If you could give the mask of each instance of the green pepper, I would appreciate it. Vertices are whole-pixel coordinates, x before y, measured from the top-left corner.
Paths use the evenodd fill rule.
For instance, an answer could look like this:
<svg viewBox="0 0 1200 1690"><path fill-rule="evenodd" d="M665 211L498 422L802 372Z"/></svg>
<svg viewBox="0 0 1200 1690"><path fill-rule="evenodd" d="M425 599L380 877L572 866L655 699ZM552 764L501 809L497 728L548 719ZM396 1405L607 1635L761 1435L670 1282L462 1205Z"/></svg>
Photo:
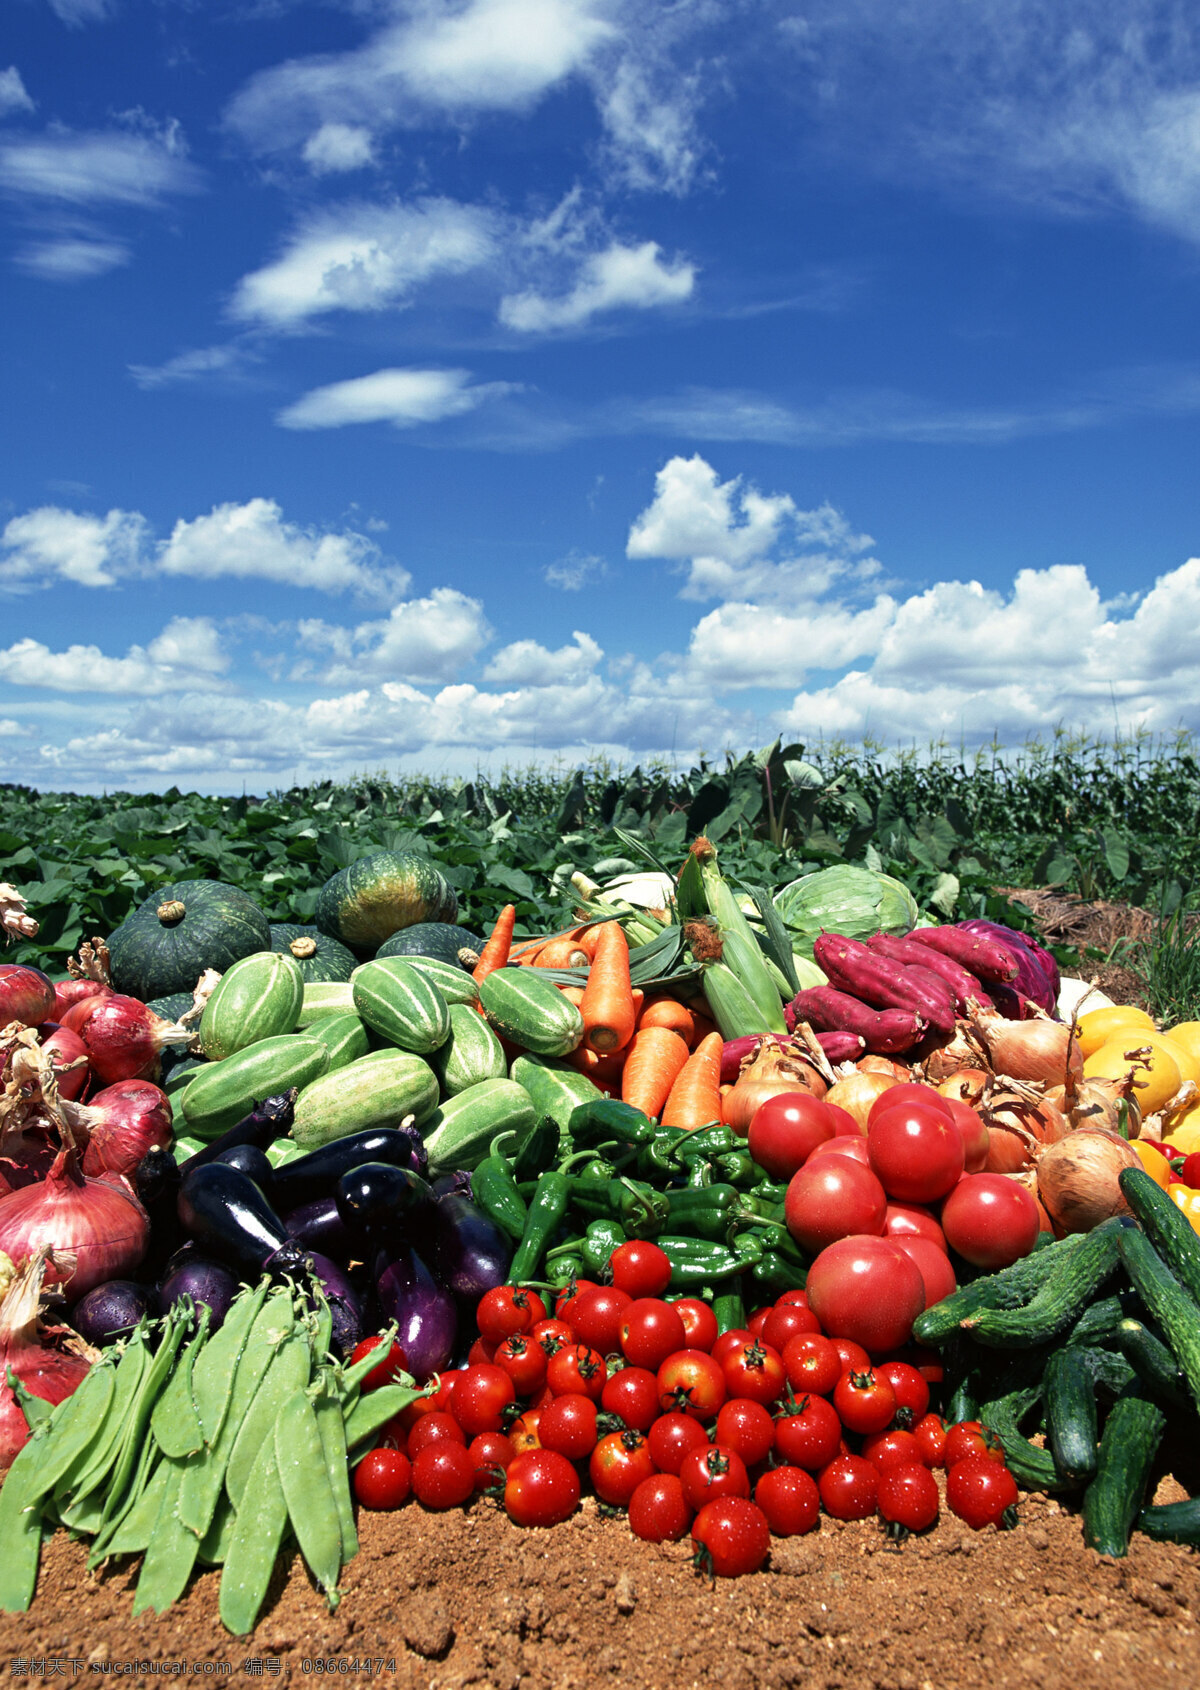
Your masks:
<svg viewBox="0 0 1200 1690"><path fill-rule="evenodd" d="M735 1212L740 1208L741 1196L733 1186L717 1184L702 1188L686 1188L666 1193L670 1227L673 1232L687 1233L712 1241L725 1241Z"/></svg>
<svg viewBox="0 0 1200 1690"><path fill-rule="evenodd" d="M759 1175L760 1169L747 1149L743 1148L715 1158L715 1167L722 1180L747 1189Z"/></svg>
<svg viewBox="0 0 1200 1690"><path fill-rule="evenodd" d="M583 1147L615 1140L627 1146L640 1147L652 1144L658 1130L643 1113L616 1099L603 1098L577 1106L569 1116L568 1129L575 1142Z"/></svg>
<svg viewBox="0 0 1200 1690"><path fill-rule="evenodd" d="M594 1279L605 1275L613 1251L626 1241L625 1229L615 1221L599 1219L591 1221L587 1226L581 1250L585 1272Z"/></svg>
<svg viewBox="0 0 1200 1690"><path fill-rule="evenodd" d="M546 1171L539 1176L528 1211L525 1229L510 1268L509 1278L514 1284L535 1277L547 1244L565 1217L571 1196L573 1183L570 1178L556 1171Z"/></svg>
<svg viewBox="0 0 1200 1690"><path fill-rule="evenodd" d="M595 1155L591 1152L586 1152L592 1159L584 1165L574 1170L575 1178L591 1183L609 1181L616 1177L616 1169L612 1162Z"/></svg>
<svg viewBox="0 0 1200 1690"><path fill-rule="evenodd" d="M711 1186L713 1169L711 1163L705 1159L697 1157L687 1162L687 1177L686 1184L688 1189L703 1189Z"/></svg>
<svg viewBox="0 0 1200 1690"><path fill-rule="evenodd" d="M680 1161L687 1161L697 1156L709 1158L734 1151L742 1147L745 1142L729 1128L722 1126L712 1126L684 1135L684 1140L677 1146L676 1154Z"/></svg>
<svg viewBox="0 0 1200 1690"><path fill-rule="evenodd" d="M568 1253L545 1265L546 1283L560 1289L564 1288L574 1280L586 1276L582 1256L576 1253Z"/></svg>
<svg viewBox="0 0 1200 1690"><path fill-rule="evenodd" d="M771 1204L783 1205L786 1197L787 1184L772 1181L764 1178L750 1188L749 1195L757 1200Z"/></svg>
<svg viewBox="0 0 1200 1690"><path fill-rule="evenodd" d="M697 1289L731 1277L744 1271L746 1264L741 1257L723 1245L679 1237L659 1237L658 1243L668 1256L672 1268L670 1286L674 1290Z"/></svg>
<svg viewBox="0 0 1200 1690"><path fill-rule="evenodd" d="M732 1286L721 1291L713 1300L712 1309L717 1320L719 1336L728 1331L745 1329L747 1316L744 1300L740 1290Z"/></svg>
<svg viewBox="0 0 1200 1690"><path fill-rule="evenodd" d="M521 1141L513 1158L514 1178L519 1182L536 1178L544 1171L552 1167L559 1161L561 1153L561 1132L557 1123L548 1115L529 1129Z"/></svg>
<svg viewBox="0 0 1200 1690"><path fill-rule="evenodd" d="M618 1220L630 1237L654 1238L666 1223L668 1214L667 1200L649 1186L626 1178L600 1182L575 1181L571 1200L575 1209L591 1218Z"/></svg>
<svg viewBox="0 0 1200 1690"><path fill-rule="evenodd" d="M750 1273L751 1281L773 1300L787 1290L802 1289L806 1283L807 1273L805 1268L796 1266L771 1251L767 1251L753 1266Z"/></svg>
<svg viewBox="0 0 1200 1690"><path fill-rule="evenodd" d="M493 1222L515 1242L519 1243L523 1236L527 1217L527 1205L515 1182L511 1163L504 1156L494 1155L486 1158L475 1168L471 1176L473 1200Z"/></svg>

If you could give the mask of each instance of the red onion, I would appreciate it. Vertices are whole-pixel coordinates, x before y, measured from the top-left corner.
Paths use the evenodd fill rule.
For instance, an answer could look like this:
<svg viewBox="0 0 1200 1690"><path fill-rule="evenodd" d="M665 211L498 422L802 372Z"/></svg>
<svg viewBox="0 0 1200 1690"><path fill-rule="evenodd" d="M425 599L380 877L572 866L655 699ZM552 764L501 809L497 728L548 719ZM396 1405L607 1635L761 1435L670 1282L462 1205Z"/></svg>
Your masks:
<svg viewBox="0 0 1200 1690"><path fill-rule="evenodd" d="M21 1271L13 1275L0 1301L0 1471L6 1470L29 1436L25 1420L7 1378L9 1368L29 1393L55 1405L71 1395L88 1371L91 1363L82 1356L65 1353L46 1343L38 1325L38 1306L48 1253L44 1247L34 1252Z"/></svg>
<svg viewBox="0 0 1200 1690"><path fill-rule="evenodd" d="M61 1021L66 1012L77 1004L91 997L111 995L112 987L90 979L69 979L54 982L55 1000L50 1018L56 1021Z"/></svg>
<svg viewBox="0 0 1200 1690"><path fill-rule="evenodd" d="M49 1055L60 1098L70 1101L77 1101L91 1077L86 1050L78 1035L69 1029L53 1023L46 1023L40 1029L42 1050Z"/></svg>
<svg viewBox="0 0 1200 1690"><path fill-rule="evenodd" d="M63 1285L71 1301L105 1280L123 1277L141 1262L150 1233L148 1217L128 1186L85 1177L78 1169L73 1147L58 1154L45 1180L0 1198L0 1250L19 1266L44 1245L55 1252L48 1262L48 1282Z"/></svg>
<svg viewBox="0 0 1200 1690"><path fill-rule="evenodd" d="M28 965L0 963L0 1026L5 1026L15 1021L25 1026L34 1027L49 1018L55 1002L55 989L48 977L40 970Z"/></svg>
<svg viewBox="0 0 1200 1690"><path fill-rule="evenodd" d="M114 993L97 1000L89 1000L78 1012L69 1010L68 1015L86 1050L94 1073L107 1085L121 1080L146 1077L156 1068L160 1051L167 1043L188 1043L193 1035L190 1030L164 1020L138 999Z"/></svg>
<svg viewBox="0 0 1200 1690"><path fill-rule="evenodd" d="M82 1164L84 1175L97 1177L106 1172L131 1174L148 1150L168 1147L171 1141L172 1106L166 1094L157 1086L146 1080L132 1079L119 1082L95 1094L88 1105L64 1108L72 1128L85 1127L88 1138Z"/></svg>

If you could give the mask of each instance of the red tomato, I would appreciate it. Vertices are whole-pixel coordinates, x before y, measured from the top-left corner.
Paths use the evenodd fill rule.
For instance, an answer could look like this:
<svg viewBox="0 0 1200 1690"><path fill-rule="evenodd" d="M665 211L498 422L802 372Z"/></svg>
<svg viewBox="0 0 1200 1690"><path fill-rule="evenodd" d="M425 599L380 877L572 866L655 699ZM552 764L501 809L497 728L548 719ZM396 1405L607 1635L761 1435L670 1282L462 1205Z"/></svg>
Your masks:
<svg viewBox="0 0 1200 1690"><path fill-rule="evenodd" d="M679 1412L689 1414L700 1420L709 1420L716 1415L727 1395L726 1375L722 1367L707 1352L682 1349L667 1357L658 1370L656 1382L660 1409L664 1412Z"/></svg>
<svg viewBox="0 0 1200 1690"><path fill-rule="evenodd" d="M412 1468L408 1457L398 1450L378 1448L366 1454L354 1471L354 1489L356 1498L363 1507L374 1510L389 1510L400 1506L407 1498L412 1488Z"/></svg>
<svg viewBox="0 0 1200 1690"><path fill-rule="evenodd" d="M708 1502L724 1496L750 1497L750 1483L745 1465L737 1452L719 1445L706 1445L694 1450L684 1458L679 1473L684 1495L690 1506L698 1510Z"/></svg>
<svg viewBox="0 0 1200 1690"><path fill-rule="evenodd" d="M737 1497L726 1497L702 1506L692 1526L692 1541L711 1563L713 1574L719 1577L736 1577L756 1571L767 1557L770 1545L770 1529L764 1512L750 1501Z"/></svg>
<svg viewBox="0 0 1200 1690"><path fill-rule="evenodd" d="M658 1473L641 1481L629 1500L628 1519L632 1534L645 1541L656 1543L677 1541L687 1534L694 1513L684 1498L681 1482L675 1474Z"/></svg>
<svg viewBox="0 0 1200 1690"><path fill-rule="evenodd" d="M610 1377L606 1382L600 1400L604 1412L620 1417L626 1427L646 1433L660 1414L659 1391L655 1374L644 1368L626 1367Z"/></svg>
<svg viewBox="0 0 1200 1690"><path fill-rule="evenodd" d="M501 1429L505 1411L515 1398L513 1381L503 1368L488 1363L470 1367L454 1384L451 1402L453 1415L469 1438L484 1432L495 1432Z"/></svg>
<svg viewBox="0 0 1200 1690"><path fill-rule="evenodd" d="M774 1444L775 1422L762 1404L746 1398L734 1398L724 1403L717 1416L714 1432L714 1442L737 1452L748 1468L753 1468L766 1459Z"/></svg>
<svg viewBox="0 0 1200 1690"><path fill-rule="evenodd" d="M876 1511L879 1474L871 1462L859 1456L848 1454L835 1457L821 1472L818 1479L818 1487L822 1505L831 1517L842 1520L866 1519Z"/></svg>
<svg viewBox="0 0 1200 1690"><path fill-rule="evenodd" d="M899 1242L902 1237L915 1237L924 1238L946 1253L947 1247L944 1234L932 1210L924 1205L895 1202L888 1202L883 1235Z"/></svg>
<svg viewBox="0 0 1200 1690"><path fill-rule="evenodd" d="M951 1117L948 1102L935 1088L919 1081L902 1081L880 1094L872 1103L868 1116L868 1137L871 1127L882 1113L892 1108L907 1108L914 1105L930 1107L942 1113L947 1120Z"/></svg>
<svg viewBox="0 0 1200 1690"><path fill-rule="evenodd" d="M842 1361L834 1342L821 1334L810 1333L794 1336L783 1346L782 1357L789 1386L797 1397L812 1392L825 1396L832 1392L843 1371Z"/></svg>
<svg viewBox="0 0 1200 1690"><path fill-rule="evenodd" d="M614 1286L593 1288L581 1294L572 1307L571 1321L577 1340L604 1355L616 1353L620 1346L620 1332L622 1319L632 1300L628 1293Z"/></svg>
<svg viewBox="0 0 1200 1690"><path fill-rule="evenodd" d="M953 1118L963 1140L964 1148L964 1172L975 1173L983 1171L987 1161L990 1138L987 1126L976 1110L964 1101L957 1098L950 1097L943 1100L950 1105Z"/></svg>
<svg viewBox="0 0 1200 1690"><path fill-rule="evenodd" d="M443 1438L422 1451L412 1464L412 1490L418 1501L428 1509L444 1510L461 1506L473 1495L475 1487L475 1463L464 1445Z"/></svg>
<svg viewBox="0 0 1200 1690"><path fill-rule="evenodd" d="M668 1288L672 1272L669 1258L661 1248L650 1241L630 1240L618 1246L611 1255L609 1264L614 1287L624 1292L632 1299L657 1298Z"/></svg>
<svg viewBox="0 0 1200 1690"><path fill-rule="evenodd" d="M515 1393L522 1397L530 1397L541 1388L546 1380L547 1354L531 1335L517 1334L501 1342L494 1351L494 1363L506 1373L512 1381Z"/></svg>
<svg viewBox="0 0 1200 1690"><path fill-rule="evenodd" d="M945 1466L946 1433L944 1423L941 1417L935 1413L927 1413L913 1426L913 1435L921 1451L921 1460L930 1468Z"/></svg>
<svg viewBox="0 0 1200 1690"><path fill-rule="evenodd" d="M936 1482L928 1469L920 1462L910 1461L892 1465L879 1474L877 1504L880 1515L887 1522L901 1528L904 1533L922 1531L933 1525L938 1516L940 1499Z"/></svg>
<svg viewBox="0 0 1200 1690"><path fill-rule="evenodd" d="M478 1336L472 1343L467 1353L467 1365L490 1364L494 1361L496 1346Z"/></svg>
<svg viewBox="0 0 1200 1690"><path fill-rule="evenodd" d="M777 1350L757 1338L730 1351L720 1363L728 1393L733 1396L746 1397L765 1405L773 1403L783 1396L787 1381L782 1358Z"/></svg>
<svg viewBox="0 0 1200 1690"><path fill-rule="evenodd" d="M481 1337L494 1345L516 1333L529 1331L537 1321L545 1318L545 1308L536 1294L517 1287L506 1285L489 1290L480 1300L476 1310L476 1321Z"/></svg>
<svg viewBox="0 0 1200 1690"><path fill-rule="evenodd" d="M465 1370L451 1370L437 1375L438 1387L431 1395L418 1397L403 1410L397 1418L400 1424L406 1431L411 1429L424 1414L435 1412L449 1412L451 1407L453 1387Z"/></svg>
<svg viewBox="0 0 1200 1690"><path fill-rule="evenodd" d="M946 1252L924 1236L898 1235L891 1239L916 1265L921 1274L926 1309L957 1289L954 1269Z"/></svg>
<svg viewBox="0 0 1200 1690"><path fill-rule="evenodd" d="M589 1474L593 1488L600 1500L614 1506L626 1506L640 1483L654 1474L655 1467L644 1436L640 1432L629 1430L622 1432L610 1432L600 1439L589 1459Z"/></svg>
<svg viewBox="0 0 1200 1690"><path fill-rule="evenodd" d="M861 1373L852 1371L843 1374L834 1390L833 1405L846 1429L861 1434L878 1433L891 1423L896 1409L895 1393L887 1380L869 1370Z"/></svg>
<svg viewBox="0 0 1200 1690"><path fill-rule="evenodd" d="M529 1336L539 1344L549 1357L556 1349L575 1342L574 1329L567 1323L554 1317L537 1323L530 1331Z"/></svg>
<svg viewBox="0 0 1200 1690"><path fill-rule="evenodd" d="M408 1434L406 1451L411 1462L415 1460L422 1450L442 1439L446 1439L465 1445L467 1440L458 1422L450 1413L435 1412L422 1417Z"/></svg>
<svg viewBox="0 0 1200 1690"><path fill-rule="evenodd" d="M674 1351L685 1349L686 1336L682 1320L673 1306L655 1298L640 1298L629 1304L624 1310L620 1326L620 1344L626 1359L633 1364L656 1370Z"/></svg>
<svg viewBox="0 0 1200 1690"><path fill-rule="evenodd" d="M909 1364L898 1360L889 1360L875 1365L876 1376L887 1380L895 1394L897 1407L896 1420L901 1427L910 1429L927 1413L930 1397L928 1384L918 1370Z"/></svg>
<svg viewBox="0 0 1200 1690"><path fill-rule="evenodd" d="M539 1443L542 1447L553 1450L573 1461L580 1461L590 1455L597 1442L597 1404L588 1396L567 1393L557 1397L541 1411L537 1429Z"/></svg>
<svg viewBox="0 0 1200 1690"><path fill-rule="evenodd" d="M947 1428L944 1457L947 1470L965 1459L980 1459L1004 1466L1005 1458L1003 1447L992 1431L977 1420L954 1423Z"/></svg>
<svg viewBox="0 0 1200 1690"><path fill-rule="evenodd" d="M770 1310L760 1334L764 1341L782 1353L788 1341L795 1335L820 1333L820 1324L812 1310L806 1306L788 1305Z"/></svg>
<svg viewBox="0 0 1200 1690"><path fill-rule="evenodd" d="M1183 1184L1192 1189L1200 1189L1200 1152L1193 1152L1184 1158L1180 1172L1180 1178ZM1147 1140L1148 1144L1155 1141Z"/></svg>
<svg viewBox="0 0 1200 1690"><path fill-rule="evenodd" d="M484 1433L475 1438L468 1447L468 1452L475 1464L475 1488L477 1492L487 1489L496 1482L498 1474L505 1472L516 1454L510 1439L502 1433Z"/></svg>
<svg viewBox="0 0 1200 1690"><path fill-rule="evenodd" d="M836 1455L841 1438L842 1426L837 1412L829 1401L819 1396L811 1396L800 1400L795 1410L781 1415L775 1422L774 1447L782 1462L816 1472L824 1468Z"/></svg>
<svg viewBox="0 0 1200 1690"><path fill-rule="evenodd" d="M514 1450L519 1455L541 1447L540 1432L540 1422L545 1410L538 1408L529 1408L512 1422L507 1434Z"/></svg>
<svg viewBox="0 0 1200 1690"><path fill-rule="evenodd" d="M990 1524L1010 1523L1004 1519L1010 1509L1015 1510L1018 1499L1018 1490L1014 1479L1006 1467L987 1459L972 1457L956 1463L948 1468L946 1483L946 1496L949 1507L972 1529L979 1530Z"/></svg>
<svg viewBox="0 0 1200 1690"><path fill-rule="evenodd" d="M747 1327L751 1334L756 1338L760 1336L767 1320L773 1311L772 1306L768 1305L753 1311L747 1319Z"/></svg>
<svg viewBox="0 0 1200 1690"><path fill-rule="evenodd" d="M587 1291L598 1288L593 1281L574 1279L561 1291L556 1301L554 1313L556 1318L569 1324L576 1299Z"/></svg>
<svg viewBox="0 0 1200 1690"><path fill-rule="evenodd" d="M403 1349L393 1341L387 1352L380 1351L379 1363L363 1379L360 1386L361 1391L371 1391L394 1381L397 1373L407 1373L407 1358ZM362 1340L353 1350L350 1365L356 1364L381 1347L383 1341L381 1336L377 1335Z"/></svg>
<svg viewBox="0 0 1200 1690"><path fill-rule="evenodd" d="M748 1148L755 1161L775 1180L789 1180L804 1164L814 1149L836 1135L835 1119L829 1106L806 1091L779 1093L762 1103L751 1119L748 1135Z"/></svg>
<svg viewBox="0 0 1200 1690"><path fill-rule="evenodd" d="M546 1382L554 1395L582 1394L599 1401L608 1375L606 1363L598 1352L583 1344L576 1344L559 1351L548 1360Z"/></svg>
<svg viewBox="0 0 1200 1690"><path fill-rule="evenodd" d="M937 1104L913 1101L886 1109L868 1125L868 1148L871 1167L890 1198L903 1202L924 1203L936 1201L951 1191L964 1172L964 1147L961 1134L937 1094L932 1092Z"/></svg>
<svg viewBox="0 0 1200 1690"><path fill-rule="evenodd" d="M746 1328L733 1328L720 1335L713 1345L710 1353L719 1364L723 1364L725 1357L740 1345L753 1339L754 1335Z"/></svg>
<svg viewBox="0 0 1200 1690"><path fill-rule="evenodd" d="M810 1304L828 1335L851 1338L869 1351L887 1350L906 1343L911 1335L912 1322L925 1307L925 1287L918 1267L893 1241L871 1235L842 1238L821 1251L809 1270L807 1282Z"/></svg>
<svg viewBox="0 0 1200 1690"><path fill-rule="evenodd" d="M573 1513L578 1505L581 1491L579 1476L572 1464L562 1455L549 1449L539 1449L515 1460L507 1470L504 1497L505 1510L513 1524L528 1526L549 1526L561 1523Z"/></svg>
<svg viewBox="0 0 1200 1690"><path fill-rule="evenodd" d="M855 1161L869 1168L869 1153L865 1136L857 1128L852 1132L847 1130L818 1146L812 1153L806 1166L823 1160L827 1156L838 1156Z"/></svg>
<svg viewBox="0 0 1200 1690"><path fill-rule="evenodd" d="M661 1472L678 1475L685 1458L694 1451L708 1446L707 1434L696 1419L688 1415L672 1412L658 1416L649 1429L648 1444L654 1464Z"/></svg>
<svg viewBox="0 0 1200 1690"><path fill-rule="evenodd" d="M941 1211L941 1223L950 1247L972 1264L991 1272L1008 1266L1031 1252L1041 1229L1036 1200L1028 1191L1002 1174L981 1173L964 1176L947 1197Z"/></svg>
<svg viewBox="0 0 1200 1690"><path fill-rule="evenodd" d="M780 1537L804 1534L814 1529L818 1523L820 1500L817 1484L809 1473L798 1467L785 1465L773 1468L760 1477L754 1491L754 1501L762 1510L767 1520L771 1534Z"/></svg>
<svg viewBox="0 0 1200 1690"><path fill-rule="evenodd" d="M830 1339L840 1359L840 1371L844 1373L851 1369L862 1372L870 1368L871 1358L863 1346L849 1339L839 1336Z"/></svg>
<svg viewBox="0 0 1200 1690"><path fill-rule="evenodd" d="M708 1304L697 1298L678 1298L672 1304L684 1324L687 1348L711 1352L719 1336L716 1317Z"/></svg>
<svg viewBox="0 0 1200 1690"><path fill-rule="evenodd" d="M807 1292L802 1288L796 1288L784 1292L776 1299L775 1306L776 1308L794 1305L804 1307L808 1306Z"/></svg>
<svg viewBox="0 0 1200 1690"><path fill-rule="evenodd" d="M883 1186L870 1168L848 1158L830 1156L813 1159L790 1179L785 1199L785 1217L788 1230L804 1250L815 1254L835 1241L854 1234L882 1234L887 1201ZM807 1286L810 1304L814 1307L811 1286Z"/></svg>
<svg viewBox="0 0 1200 1690"><path fill-rule="evenodd" d="M911 1432L894 1428L869 1435L864 1439L861 1454L881 1472L899 1464L923 1463L920 1444Z"/></svg>

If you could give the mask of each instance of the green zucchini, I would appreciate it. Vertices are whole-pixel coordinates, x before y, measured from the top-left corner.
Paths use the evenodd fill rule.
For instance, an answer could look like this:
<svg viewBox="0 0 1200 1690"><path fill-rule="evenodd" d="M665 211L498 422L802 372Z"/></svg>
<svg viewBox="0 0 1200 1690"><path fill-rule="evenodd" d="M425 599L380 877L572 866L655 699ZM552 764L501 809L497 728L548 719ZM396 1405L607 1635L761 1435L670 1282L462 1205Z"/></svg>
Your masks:
<svg viewBox="0 0 1200 1690"><path fill-rule="evenodd" d="M1088 1350L1076 1346L1061 1349L1051 1356L1045 1372L1043 1391L1047 1421L1047 1441L1057 1468L1066 1479L1082 1484L1091 1480L1096 1473L1098 1456L1098 1418L1095 1383Z"/></svg>
<svg viewBox="0 0 1200 1690"><path fill-rule="evenodd" d="M365 1025L355 1013L349 1013L324 1016L311 1023L307 1035L327 1045L330 1053L329 1072L333 1072L366 1055L368 1050L368 1039Z"/></svg>
<svg viewBox="0 0 1200 1690"><path fill-rule="evenodd" d="M489 1078L449 1098L433 1112L422 1128L431 1178L444 1171L460 1169L471 1170L488 1155L492 1141L502 1132L526 1133L536 1121L534 1106L524 1088L507 1078Z"/></svg>
<svg viewBox="0 0 1200 1690"><path fill-rule="evenodd" d="M1149 1475L1167 1420L1161 1409L1145 1397L1131 1392L1121 1397L1111 1408L1100 1445L1097 1474L1087 1488L1083 1501L1084 1539L1088 1546L1107 1556L1123 1557L1127 1554L1130 1534L1141 1510Z"/></svg>
<svg viewBox="0 0 1200 1690"><path fill-rule="evenodd" d="M552 1057L566 1055L582 1042L583 1022L578 1008L551 981L541 978L537 969L512 967L497 970L486 977L480 985L480 999L489 1020L502 1037L536 1055Z"/></svg>
<svg viewBox="0 0 1200 1690"><path fill-rule="evenodd" d="M306 1149L313 1149L346 1135L371 1128L397 1125L411 1115L420 1126L437 1108L438 1085L431 1068L418 1056L409 1052L394 1051L363 1057L303 1088L297 1100L291 1136Z"/></svg>
<svg viewBox="0 0 1200 1690"><path fill-rule="evenodd" d="M426 973L405 958L393 957L366 963L355 970L351 983L355 1010L366 1024L395 1047L419 1055L427 1055L445 1043L450 1033L449 1011L444 998Z"/></svg>
<svg viewBox="0 0 1200 1690"><path fill-rule="evenodd" d="M1200 1498L1191 1498L1185 1501L1150 1507L1143 1510L1137 1520L1138 1528L1152 1539L1200 1546Z"/></svg>
<svg viewBox="0 0 1200 1690"><path fill-rule="evenodd" d="M1177 1407L1189 1407L1185 1381L1174 1356L1155 1334L1141 1321L1129 1317L1120 1323L1115 1334L1120 1349L1151 1393Z"/></svg>
<svg viewBox="0 0 1200 1690"><path fill-rule="evenodd" d="M1121 1190L1149 1239L1172 1272L1196 1302L1200 1303L1200 1236L1165 1191L1141 1168L1123 1170L1119 1178Z"/></svg>
<svg viewBox="0 0 1200 1690"><path fill-rule="evenodd" d="M913 1326L913 1336L918 1343L939 1346L958 1333L964 1323L984 1309L1017 1309L1028 1303L1059 1264L1080 1247L1083 1235L1073 1235L1038 1248L1006 1269L978 1278L935 1304L918 1317Z"/></svg>
<svg viewBox="0 0 1200 1690"><path fill-rule="evenodd" d="M537 1118L549 1117L560 1127L565 1147L569 1136L569 1120L574 1109L580 1105L598 1100L604 1095L586 1076L564 1064L545 1060L533 1055L519 1055L510 1066L510 1078L523 1087L530 1096Z"/></svg>
<svg viewBox="0 0 1200 1690"><path fill-rule="evenodd" d="M507 1077L507 1063L499 1039L482 1015L467 1003L451 1003L449 1007L450 1037L432 1056L431 1064L438 1076L444 1096L452 1097L485 1080Z"/></svg>
<svg viewBox="0 0 1200 1690"><path fill-rule="evenodd" d="M206 1058L217 1062L263 1040L293 1031L303 1000L304 982L300 966L292 956L263 951L236 961L222 976L205 1005L200 1023L200 1040Z"/></svg>
<svg viewBox="0 0 1200 1690"><path fill-rule="evenodd" d="M245 1117L256 1101L279 1094L294 1086L305 1088L328 1070L330 1055L328 1047L316 1038L288 1034L266 1039L219 1062L209 1063L198 1069L181 1096L179 1105L190 1135L210 1139L222 1133Z"/></svg>
<svg viewBox="0 0 1200 1690"><path fill-rule="evenodd" d="M1084 1236L1081 1245L1064 1258L1060 1256L1032 1299L1021 1309L982 1308L960 1324L980 1343L996 1348L1027 1347L1047 1342L1066 1330L1078 1315L1078 1309L1092 1301L1118 1265L1117 1237L1124 1229L1120 1218L1107 1221Z"/></svg>
<svg viewBox="0 0 1200 1690"><path fill-rule="evenodd" d="M330 1015L354 1012L353 990L349 982L312 982L305 983L301 1005L296 1024L298 1028L304 1029L320 1018Z"/></svg>
<svg viewBox="0 0 1200 1690"><path fill-rule="evenodd" d="M1193 1401L1200 1408L1200 1307L1174 1276L1141 1230L1132 1226L1122 1229L1119 1246L1121 1258L1131 1279L1147 1308L1162 1330L1167 1343L1179 1363Z"/></svg>

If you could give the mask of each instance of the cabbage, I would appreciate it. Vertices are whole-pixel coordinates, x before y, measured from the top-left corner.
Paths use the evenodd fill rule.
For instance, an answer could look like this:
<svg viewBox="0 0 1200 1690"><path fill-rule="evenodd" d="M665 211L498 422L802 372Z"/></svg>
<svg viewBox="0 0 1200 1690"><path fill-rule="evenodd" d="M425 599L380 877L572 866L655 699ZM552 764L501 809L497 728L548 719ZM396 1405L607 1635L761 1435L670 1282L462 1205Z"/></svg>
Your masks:
<svg viewBox="0 0 1200 1690"><path fill-rule="evenodd" d="M837 865L804 876L784 887L775 895L774 904L800 951L811 954L812 943L822 930L844 936L865 939L879 931L903 934L911 930L920 918L917 903L903 883L893 877L854 865Z"/></svg>

